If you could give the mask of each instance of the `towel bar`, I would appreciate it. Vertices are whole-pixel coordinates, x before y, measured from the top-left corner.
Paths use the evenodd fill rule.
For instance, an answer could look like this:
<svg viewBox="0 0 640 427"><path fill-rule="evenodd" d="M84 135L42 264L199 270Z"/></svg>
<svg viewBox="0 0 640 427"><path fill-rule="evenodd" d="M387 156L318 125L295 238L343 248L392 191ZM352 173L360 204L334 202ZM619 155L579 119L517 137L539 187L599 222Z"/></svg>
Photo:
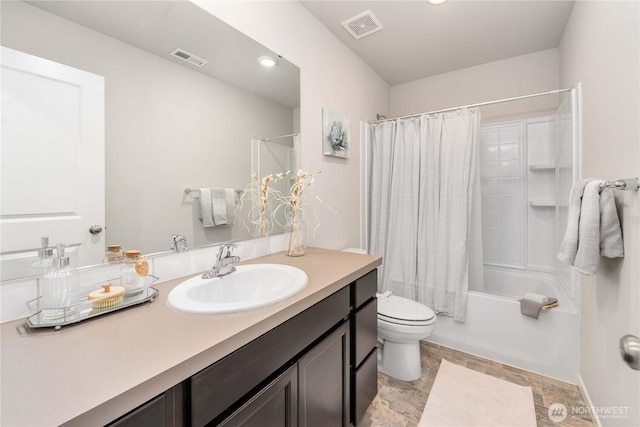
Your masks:
<svg viewBox="0 0 640 427"><path fill-rule="evenodd" d="M198 189L185 188L184 191L185 194L188 194L192 192L200 192L200 190ZM236 194L242 194L243 190L237 189L235 190Z"/></svg>
<svg viewBox="0 0 640 427"><path fill-rule="evenodd" d="M610 188L622 190L633 190L638 191L640 188L640 178L636 178L622 179L616 181L612 184L610 181L600 184L600 190L606 188Z"/></svg>

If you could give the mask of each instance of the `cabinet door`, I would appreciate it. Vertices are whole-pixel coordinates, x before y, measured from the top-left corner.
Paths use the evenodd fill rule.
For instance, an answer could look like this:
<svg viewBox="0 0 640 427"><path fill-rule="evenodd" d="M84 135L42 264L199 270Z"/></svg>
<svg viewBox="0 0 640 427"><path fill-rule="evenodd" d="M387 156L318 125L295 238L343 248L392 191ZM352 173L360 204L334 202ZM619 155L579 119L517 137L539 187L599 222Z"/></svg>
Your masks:
<svg viewBox="0 0 640 427"><path fill-rule="evenodd" d="M298 361L299 375L299 408L298 412L300 427L317 426L321 427L332 426L344 426L348 424L349 393L349 334L348 323L346 322L318 344Z"/></svg>
<svg viewBox="0 0 640 427"><path fill-rule="evenodd" d="M294 365L270 383L236 411L218 425L230 427L235 426L254 427L274 426L293 427L297 426L297 401L298 397L297 382L297 366Z"/></svg>
<svg viewBox="0 0 640 427"><path fill-rule="evenodd" d="M109 425L109 427L160 427L165 426L165 395L163 394L142 405Z"/></svg>

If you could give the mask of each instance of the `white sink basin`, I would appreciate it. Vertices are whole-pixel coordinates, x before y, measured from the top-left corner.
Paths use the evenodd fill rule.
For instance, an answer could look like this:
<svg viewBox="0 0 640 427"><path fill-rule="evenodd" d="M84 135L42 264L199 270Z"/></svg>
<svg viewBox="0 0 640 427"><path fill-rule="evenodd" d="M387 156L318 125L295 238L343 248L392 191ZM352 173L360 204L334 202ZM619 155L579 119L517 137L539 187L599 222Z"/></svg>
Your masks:
<svg viewBox="0 0 640 427"><path fill-rule="evenodd" d="M296 294L305 288L308 283L308 278L305 272L295 267L277 264L256 264L236 266L236 271L223 277L208 279L202 279L199 275L183 282L176 287L169 293L167 301L169 306L178 311L194 314L215 314L228 313L249 310L273 304L284 300Z"/></svg>

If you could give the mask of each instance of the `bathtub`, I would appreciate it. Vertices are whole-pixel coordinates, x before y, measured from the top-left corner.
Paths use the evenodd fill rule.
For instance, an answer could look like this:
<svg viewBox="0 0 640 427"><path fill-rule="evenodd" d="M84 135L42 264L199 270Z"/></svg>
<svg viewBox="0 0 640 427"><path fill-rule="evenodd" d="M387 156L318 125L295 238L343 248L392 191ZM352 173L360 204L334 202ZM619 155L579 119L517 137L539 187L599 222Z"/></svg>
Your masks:
<svg viewBox="0 0 640 427"><path fill-rule="evenodd" d="M560 285L553 274L532 272L495 267L485 267L484 276L484 292L470 291L468 298L467 317L465 322L457 322L448 316L439 315L435 329L428 341L494 360L502 363L576 384L578 376L579 360L579 341L580 333L577 306L564 293ZM533 292L558 298L560 306L540 313L537 319L521 315L518 299L526 292Z"/></svg>

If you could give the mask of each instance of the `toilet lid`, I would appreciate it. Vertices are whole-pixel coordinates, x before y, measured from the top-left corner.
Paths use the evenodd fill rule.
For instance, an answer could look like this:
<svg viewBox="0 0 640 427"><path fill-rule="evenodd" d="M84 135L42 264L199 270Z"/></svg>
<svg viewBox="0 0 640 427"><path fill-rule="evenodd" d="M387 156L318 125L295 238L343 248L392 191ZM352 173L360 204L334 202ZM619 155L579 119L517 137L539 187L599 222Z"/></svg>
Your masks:
<svg viewBox="0 0 640 427"><path fill-rule="evenodd" d="M428 307L415 301L405 298L392 295L387 298L380 298L378 301L378 317L382 320L386 320L393 323L410 324L425 324L431 322L435 319L435 313Z"/></svg>

